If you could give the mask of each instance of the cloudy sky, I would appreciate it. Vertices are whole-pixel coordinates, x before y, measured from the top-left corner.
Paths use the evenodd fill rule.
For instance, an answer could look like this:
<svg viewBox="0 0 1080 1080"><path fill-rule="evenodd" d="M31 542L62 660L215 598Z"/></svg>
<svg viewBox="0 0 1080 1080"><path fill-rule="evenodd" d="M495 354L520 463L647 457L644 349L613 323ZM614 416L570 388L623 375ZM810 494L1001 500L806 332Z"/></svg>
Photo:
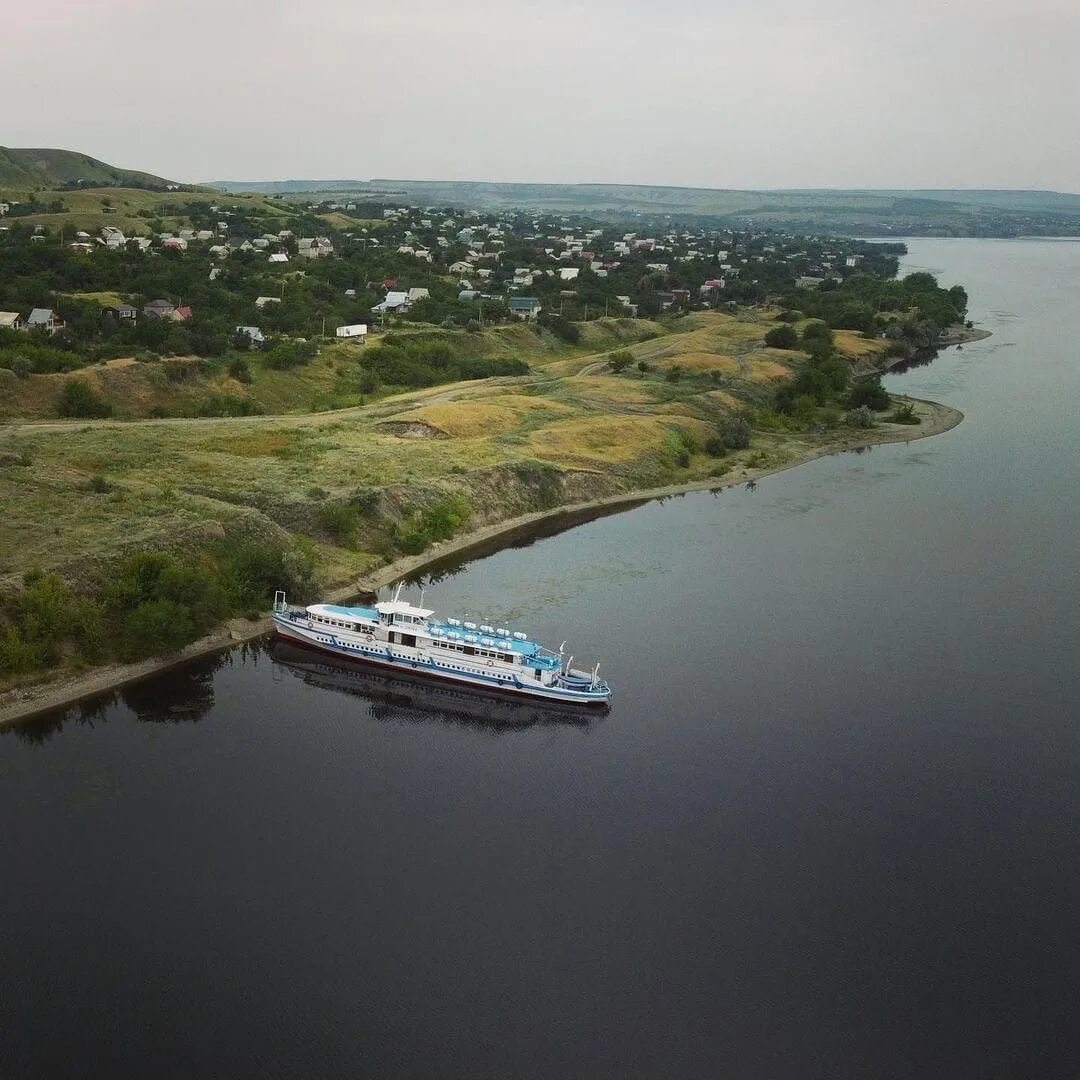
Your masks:
<svg viewBox="0 0 1080 1080"><path fill-rule="evenodd" d="M724 187L1025 187L1080 191L1080 59L1080 0L638 0L193 0L181 5L141 0L38 0L20 5L0 68L3 145L64 147L178 179L412 178L653 183Z"/></svg>

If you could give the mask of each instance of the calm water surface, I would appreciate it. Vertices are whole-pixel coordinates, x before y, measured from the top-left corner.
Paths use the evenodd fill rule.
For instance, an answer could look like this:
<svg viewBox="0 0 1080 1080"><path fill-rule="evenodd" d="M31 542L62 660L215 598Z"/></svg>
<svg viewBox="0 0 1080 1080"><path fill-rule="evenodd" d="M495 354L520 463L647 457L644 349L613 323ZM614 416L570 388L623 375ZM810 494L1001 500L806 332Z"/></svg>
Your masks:
<svg viewBox="0 0 1080 1080"><path fill-rule="evenodd" d="M618 695L609 715L591 720L408 687L263 650L240 650L131 689L103 706L4 733L1 740L0 1076L311 1077L1012 1077L1076 1075L1080 881L1080 507L1076 481L1080 439L1080 243L917 240L906 263L968 286L974 318L995 336L890 379L893 388L950 403L967 414L960 428L929 441L825 459L741 490L657 503L476 562L427 589L441 609L468 609L600 660Z"/></svg>

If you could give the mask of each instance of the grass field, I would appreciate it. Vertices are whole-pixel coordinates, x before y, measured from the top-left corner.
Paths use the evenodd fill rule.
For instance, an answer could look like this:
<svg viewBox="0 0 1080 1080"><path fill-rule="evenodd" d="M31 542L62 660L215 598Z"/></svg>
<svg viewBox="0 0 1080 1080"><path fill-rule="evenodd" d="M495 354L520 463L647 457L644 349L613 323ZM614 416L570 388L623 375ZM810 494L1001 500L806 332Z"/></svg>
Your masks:
<svg viewBox="0 0 1080 1080"><path fill-rule="evenodd" d="M339 395L343 367L355 363L356 352L332 346L305 367L282 373L257 367L249 387L221 375L176 380L169 366L199 368L195 358L154 362L114 361L77 373L115 403L119 415L142 416L155 404L191 401L211 390L252 396L268 415L228 419L65 421L48 418L64 376L35 376L0 386L0 400L18 399L23 416L0 426L0 502L5 506L5 527L0 536L0 584L15 585L31 567L56 568L74 581L94 580L117 554L149 546L188 550L213 537L236 534L310 538L325 582L349 580L386 558L396 524L452 491L465 494L476 527L549 504L725 475L791 459L836 436L760 431L750 449L712 458L701 449L720 424L738 410L767 403L773 387L797 368L802 355L763 348L763 337L774 321L700 312L665 326L620 319L590 326L574 348L524 326L498 327L473 336L475 349L528 358L529 375L434 387L357 405ZM323 525L329 507L361 507L356 533L344 538ZM613 375L606 357L623 348L649 366Z"/></svg>

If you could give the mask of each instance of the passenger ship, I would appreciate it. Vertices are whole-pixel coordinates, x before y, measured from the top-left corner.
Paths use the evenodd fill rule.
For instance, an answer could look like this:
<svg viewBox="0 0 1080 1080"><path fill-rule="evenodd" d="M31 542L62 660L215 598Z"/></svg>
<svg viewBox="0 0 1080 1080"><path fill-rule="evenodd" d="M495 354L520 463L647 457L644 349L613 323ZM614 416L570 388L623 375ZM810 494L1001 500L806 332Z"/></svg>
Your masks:
<svg viewBox="0 0 1080 1080"><path fill-rule="evenodd" d="M273 613L275 634L333 655L509 694L516 697L582 705L607 705L611 698L611 688L598 677L599 664L591 672L574 669L564 653L565 642L557 654L530 640L525 633L454 618L436 619L434 611L402 600L400 584L391 600L377 603L371 608L316 604L301 609L288 606L284 592L276 592Z"/></svg>

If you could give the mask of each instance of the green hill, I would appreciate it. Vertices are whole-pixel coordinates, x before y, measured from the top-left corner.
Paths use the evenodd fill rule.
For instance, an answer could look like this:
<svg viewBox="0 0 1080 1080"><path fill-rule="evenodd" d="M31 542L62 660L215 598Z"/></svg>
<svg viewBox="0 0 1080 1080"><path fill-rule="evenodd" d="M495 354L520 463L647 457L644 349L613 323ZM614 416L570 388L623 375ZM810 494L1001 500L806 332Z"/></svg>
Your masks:
<svg viewBox="0 0 1080 1080"><path fill-rule="evenodd" d="M68 150L41 148L12 148L0 147L0 186L25 190L53 189L81 181L91 185L100 185L142 188L164 188L170 181L146 172L118 168L84 154Z"/></svg>

